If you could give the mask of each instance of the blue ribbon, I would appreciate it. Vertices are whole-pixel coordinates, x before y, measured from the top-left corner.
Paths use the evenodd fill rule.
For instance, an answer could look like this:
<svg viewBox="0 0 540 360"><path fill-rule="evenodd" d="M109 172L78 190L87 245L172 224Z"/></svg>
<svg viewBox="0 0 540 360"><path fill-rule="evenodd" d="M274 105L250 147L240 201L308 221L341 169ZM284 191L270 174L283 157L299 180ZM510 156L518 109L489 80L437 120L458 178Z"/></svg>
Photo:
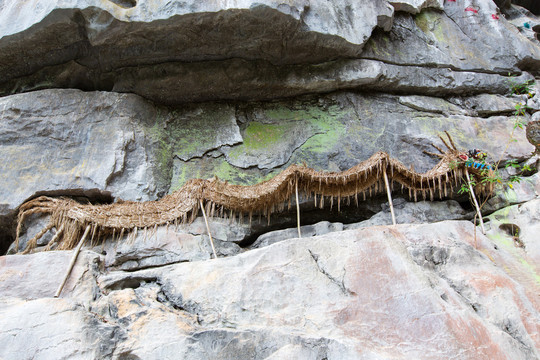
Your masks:
<svg viewBox="0 0 540 360"><path fill-rule="evenodd" d="M466 161L465 165L468 167L472 167L472 168L481 170L485 169L492 170L494 169L493 166L483 163L473 161L469 159L469 160Z"/></svg>

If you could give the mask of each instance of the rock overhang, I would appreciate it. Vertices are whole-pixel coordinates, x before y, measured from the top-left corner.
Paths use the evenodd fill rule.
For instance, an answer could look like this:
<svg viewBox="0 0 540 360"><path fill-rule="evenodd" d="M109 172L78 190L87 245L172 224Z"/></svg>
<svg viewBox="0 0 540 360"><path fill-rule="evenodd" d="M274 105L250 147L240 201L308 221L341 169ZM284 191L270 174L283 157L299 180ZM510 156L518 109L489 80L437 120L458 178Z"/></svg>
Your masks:
<svg viewBox="0 0 540 360"><path fill-rule="evenodd" d="M2 14L4 27L0 26L0 47L5 55L0 55L0 96L52 87L137 93L156 102L170 105L194 101L224 100L222 93L231 100L263 100L278 97L290 97L313 92L326 92L369 85L376 89L376 82L387 74L387 67L411 64L387 62L386 58L363 51L376 28L386 33L393 28L395 7L402 16L404 10L415 14L432 8L440 12L443 7L442 1L367 1L355 2L344 0L332 4L316 1L295 1L287 5L274 1L257 2L239 1L232 6L226 2L191 2L173 3L161 1L79 1L49 2L35 0L32 4L36 12L23 11L30 6L16 6L14 2L6 2ZM451 68L442 59L434 58L421 67L476 72L478 67ZM490 71L494 74L506 74L508 70L520 72L514 62ZM377 72L369 62L354 61L363 58L382 61ZM180 82L194 89L191 96L181 93ZM527 66L534 62L534 55L521 61ZM201 74L201 68L209 72L208 77ZM285 89L274 81L286 83ZM337 75L337 81L325 82ZM315 82L309 75L315 73Z"/></svg>

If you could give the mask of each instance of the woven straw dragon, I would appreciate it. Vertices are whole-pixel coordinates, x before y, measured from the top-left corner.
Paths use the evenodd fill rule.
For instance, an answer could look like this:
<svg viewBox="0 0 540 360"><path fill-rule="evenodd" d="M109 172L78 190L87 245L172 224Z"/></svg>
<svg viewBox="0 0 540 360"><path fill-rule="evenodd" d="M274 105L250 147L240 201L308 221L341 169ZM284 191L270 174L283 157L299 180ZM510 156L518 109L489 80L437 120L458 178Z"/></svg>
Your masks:
<svg viewBox="0 0 540 360"><path fill-rule="evenodd" d="M296 192L314 200L316 206L323 207L325 203L336 204L339 209L343 201L350 205L351 200L358 204L359 194L365 200L367 194L376 193L383 189L383 175L387 174L391 184L400 184L402 189L408 189L410 197L416 201L419 195L425 199L433 200L434 196L446 197L460 181L467 170L466 153L457 149L447 132L448 142L440 138L448 150L433 145L440 153L426 153L441 159L431 170L419 174L384 152L377 152L368 159L343 172L320 172L304 166L292 165L270 180L251 186L232 185L215 178L210 180L194 179L187 182L181 189L156 201L138 202L125 202L102 205L81 204L69 198L38 197L23 204L19 207L16 241L16 249L18 249L19 235L24 219L31 214L42 213L51 215L49 224L27 243L25 253L32 251L36 246L38 239L51 229L57 228L56 235L45 250L50 249L54 242L58 242L58 250L74 249L83 231L90 225L92 230L92 242L99 241L105 235L120 239L128 233L134 237L139 229L153 229L157 226L190 222L196 217L202 205L210 216L230 211L231 217L258 214L269 216L274 212L283 210ZM490 182L476 181L476 192L485 193L492 190ZM472 166L469 173L478 178L486 173Z"/></svg>

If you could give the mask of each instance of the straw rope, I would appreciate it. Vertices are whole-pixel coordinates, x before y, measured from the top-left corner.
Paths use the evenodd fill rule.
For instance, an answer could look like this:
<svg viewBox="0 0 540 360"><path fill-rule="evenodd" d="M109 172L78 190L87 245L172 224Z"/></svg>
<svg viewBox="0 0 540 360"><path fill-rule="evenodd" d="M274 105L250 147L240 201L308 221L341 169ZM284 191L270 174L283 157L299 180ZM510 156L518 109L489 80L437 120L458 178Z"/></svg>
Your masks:
<svg viewBox="0 0 540 360"><path fill-rule="evenodd" d="M119 239L125 233L133 235L139 229L151 229L157 226L190 222L194 220L199 210L199 206L203 201L211 218L215 212L223 213L229 211L231 217L242 219L244 215L261 214L269 218L272 213L282 210L297 190L307 197L314 197L316 205L322 208L327 200L332 207L335 200L339 210L341 202L346 200L349 204L352 198L358 205L358 196L371 195L384 190L384 176L386 172L391 184L396 183L409 191L409 195L416 201L418 197L433 200L435 196L442 198L452 191L453 185L460 183L464 169L464 163L458 156L466 153L457 149L447 133L450 144L440 137L449 150L445 151L434 145L440 153L426 153L440 158L438 164L425 173L418 173L383 152L377 152L368 159L343 172L321 172L304 166L292 165L270 180L251 186L232 185L215 178L211 180L195 179L189 181L179 190L157 201L116 203L105 205L81 204L69 198L54 198L43 196L31 200L21 205L19 209L16 239L16 246L18 250L19 234L24 220L28 215L36 213L47 213L52 215L47 231L52 227L63 228L58 241L58 249L74 249L88 224L92 229L92 243L97 243L101 235L120 233ZM491 190L491 185L476 181L476 193L485 193ZM479 177L482 173L471 168L469 174ZM33 247L37 241L35 237L28 246Z"/></svg>

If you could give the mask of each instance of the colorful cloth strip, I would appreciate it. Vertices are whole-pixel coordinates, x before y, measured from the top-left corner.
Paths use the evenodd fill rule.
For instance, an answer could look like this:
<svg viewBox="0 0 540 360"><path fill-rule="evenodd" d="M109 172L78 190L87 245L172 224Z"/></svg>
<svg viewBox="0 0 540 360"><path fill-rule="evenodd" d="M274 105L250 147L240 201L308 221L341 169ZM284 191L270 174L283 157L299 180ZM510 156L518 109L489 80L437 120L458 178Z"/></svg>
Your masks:
<svg viewBox="0 0 540 360"><path fill-rule="evenodd" d="M470 159L466 161L465 164L467 167L471 167L475 169L479 169L481 170L486 169L491 170L495 169L491 165L474 161Z"/></svg>

